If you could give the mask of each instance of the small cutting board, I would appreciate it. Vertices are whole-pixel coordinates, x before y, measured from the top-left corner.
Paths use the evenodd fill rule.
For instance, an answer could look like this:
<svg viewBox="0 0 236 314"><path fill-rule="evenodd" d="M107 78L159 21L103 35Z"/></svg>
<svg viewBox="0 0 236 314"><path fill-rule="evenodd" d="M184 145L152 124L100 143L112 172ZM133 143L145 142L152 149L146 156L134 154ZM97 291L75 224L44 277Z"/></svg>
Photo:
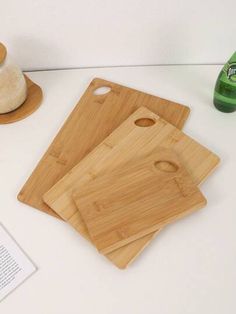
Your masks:
<svg viewBox="0 0 236 314"><path fill-rule="evenodd" d="M57 212L62 218L70 223L80 234L89 239L88 231L72 198L72 194L75 190L79 190L83 185L92 180L98 175L102 174L107 171L113 171L121 164L137 157L141 157L154 152L158 146L162 146L166 148L172 148L180 157L185 167L192 177L196 186L209 175L219 162L219 158L213 153L155 114L146 108L142 107L136 111L76 166L44 195L45 202ZM121 268L126 267L139 253L149 242L154 236L154 234L145 236L145 241L140 239L135 241L135 245L132 243L106 255L114 264ZM130 255L123 254L123 249Z"/></svg>
<svg viewBox="0 0 236 314"><path fill-rule="evenodd" d="M182 128L189 114L189 108L185 106L123 86L97 78L91 82L91 83L71 114L43 157L18 195L18 199L23 202L47 213L58 217L55 212L43 202L42 195L46 192L93 149L102 141L138 108L144 105L152 111L158 114L166 120L178 128ZM110 92L101 95L98 89L104 86L110 88Z"/></svg>
<svg viewBox="0 0 236 314"><path fill-rule="evenodd" d="M206 200L188 173L179 160L176 154L171 150L160 147L155 150L156 152L147 157L144 157L139 160L132 160L124 165L120 165L112 172L107 172L103 175L99 176L81 188L73 196L82 217L88 229L89 234L93 243L101 253L106 254L163 227L167 224L184 216L202 207L206 204Z"/></svg>

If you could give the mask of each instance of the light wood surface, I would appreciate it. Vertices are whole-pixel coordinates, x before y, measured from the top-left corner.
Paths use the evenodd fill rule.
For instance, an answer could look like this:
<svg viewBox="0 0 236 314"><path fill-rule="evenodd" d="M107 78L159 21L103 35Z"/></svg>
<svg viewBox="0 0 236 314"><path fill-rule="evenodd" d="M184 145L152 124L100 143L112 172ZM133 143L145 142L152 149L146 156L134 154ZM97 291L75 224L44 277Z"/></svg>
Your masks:
<svg viewBox="0 0 236 314"><path fill-rule="evenodd" d="M179 104L110 82L98 78L93 80L51 145L22 189L18 196L19 200L31 206L58 217L54 211L43 202L42 195L46 192L93 149L103 140L139 107L144 105L177 127L182 128L189 114L189 108ZM95 95L94 92L98 87L106 86L112 88L109 93L102 95Z"/></svg>
<svg viewBox="0 0 236 314"><path fill-rule="evenodd" d="M0 114L0 124L6 124L16 122L21 120L27 117L37 110L41 104L43 96L42 89L25 75L25 77L27 85L27 97L25 101L20 107L15 110L8 113L2 114Z"/></svg>
<svg viewBox="0 0 236 314"><path fill-rule="evenodd" d="M7 50L5 46L1 43L0 44L0 66L4 61L5 59L7 54Z"/></svg>
<svg viewBox="0 0 236 314"><path fill-rule="evenodd" d="M142 107L134 113L76 166L50 190L44 195L44 199L62 218L70 223L80 234L89 239L88 231L72 198L72 193L82 187L86 183L94 179L99 174L116 169L119 164L126 162L134 158L143 156L154 151L158 145L167 148L171 148L176 151L180 157L187 170L192 177L196 185L203 181L211 172L215 168L219 161L218 157L207 149L180 131L172 125L168 123L146 108ZM149 127L139 127L134 123L138 121L154 121L155 123ZM113 252L106 255L113 263L120 267L120 259L117 259L117 254L112 255ZM138 239L135 246L131 246L135 256L139 254L140 248ZM131 261L123 254L122 267ZM149 234L146 238L148 243L154 236Z"/></svg>
<svg viewBox="0 0 236 314"><path fill-rule="evenodd" d="M196 210L201 208L206 204L206 200L198 188L193 182L191 177L179 160L178 156L171 150L158 147L154 153L146 157L131 160L127 163L119 165L113 172L105 171L104 175L99 176L73 194L73 198L88 230L91 239L93 243L101 253L106 254L159 229L163 227L167 224L180 218Z"/></svg>
<svg viewBox="0 0 236 314"><path fill-rule="evenodd" d="M121 248L115 250L106 255L107 258L115 265L119 268L121 269L125 269L126 268L137 258L150 242L152 240L156 237L161 230L160 228L159 230L150 234L146 235L141 238L121 247Z"/></svg>

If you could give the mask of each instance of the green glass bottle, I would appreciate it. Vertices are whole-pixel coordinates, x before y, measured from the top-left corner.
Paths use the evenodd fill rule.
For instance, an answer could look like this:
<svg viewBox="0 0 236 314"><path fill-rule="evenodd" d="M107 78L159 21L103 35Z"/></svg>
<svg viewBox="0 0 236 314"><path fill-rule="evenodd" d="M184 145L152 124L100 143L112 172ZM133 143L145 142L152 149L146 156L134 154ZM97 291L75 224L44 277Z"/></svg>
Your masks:
<svg viewBox="0 0 236 314"><path fill-rule="evenodd" d="M236 111L236 52L235 52L228 62L225 65L220 73L216 82L216 84L214 94L214 104L217 109L223 112L227 112L227 113Z"/></svg>

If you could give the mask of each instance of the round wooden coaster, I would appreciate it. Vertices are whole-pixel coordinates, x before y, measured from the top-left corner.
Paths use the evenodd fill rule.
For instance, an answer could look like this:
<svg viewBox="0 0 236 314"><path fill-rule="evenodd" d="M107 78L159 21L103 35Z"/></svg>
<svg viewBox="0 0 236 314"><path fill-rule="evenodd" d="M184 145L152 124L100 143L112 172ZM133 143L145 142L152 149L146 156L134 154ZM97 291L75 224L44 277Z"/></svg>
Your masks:
<svg viewBox="0 0 236 314"><path fill-rule="evenodd" d="M0 44L0 66L4 61L5 59L7 54L7 50L5 46L1 43Z"/></svg>
<svg viewBox="0 0 236 314"><path fill-rule="evenodd" d="M42 98L43 96L42 89L37 85L33 82L25 75L27 86L28 91L27 98L23 104L20 107L13 111L8 113L2 114L0 114L0 124L6 124L15 122L23 119L30 115L35 111L36 111L41 104Z"/></svg>

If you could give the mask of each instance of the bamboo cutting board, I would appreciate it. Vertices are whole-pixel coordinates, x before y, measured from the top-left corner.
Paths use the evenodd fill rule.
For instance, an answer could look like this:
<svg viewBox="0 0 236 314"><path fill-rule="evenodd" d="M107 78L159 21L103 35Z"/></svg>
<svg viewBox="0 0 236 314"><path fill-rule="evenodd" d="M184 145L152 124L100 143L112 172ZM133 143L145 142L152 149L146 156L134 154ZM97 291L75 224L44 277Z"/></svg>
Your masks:
<svg viewBox="0 0 236 314"><path fill-rule="evenodd" d="M175 153L171 150L160 147L155 150L156 152L139 160L131 160L127 164L118 166L113 172L107 172L103 175L99 176L78 190L73 196L73 198L85 223L93 243L101 253L106 254L144 236L161 228L167 224L184 216L202 207L206 204L206 200L198 188L193 182L192 178L183 166Z"/></svg>
<svg viewBox="0 0 236 314"><path fill-rule="evenodd" d="M89 239L88 232L79 212L76 207L72 197L72 193L82 187L86 183L92 180L106 171L111 171L121 164L127 162L131 159L141 157L154 152L157 146L162 146L166 148L172 148L179 156L196 184L202 182L218 164L219 158L207 149L146 108L142 107L134 113L76 166L72 170L44 195L45 202L55 210L62 218L70 223L80 234ZM106 255L114 264L121 268L126 267L139 253L148 242L154 237L154 234L145 236L146 241L138 240L128 245ZM124 254L122 250L128 251L132 251L131 257Z"/></svg>
<svg viewBox="0 0 236 314"><path fill-rule="evenodd" d="M46 192L93 149L102 141L139 107L144 105L152 111L158 114L178 128L182 128L189 114L189 108L185 106L154 96L132 89L104 80L96 78L91 83L49 148L24 186L18 196L19 200L25 203L52 215L57 216L55 212L48 207L42 200L42 195ZM101 86L107 86L112 90L106 94L99 95L97 91Z"/></svg>

